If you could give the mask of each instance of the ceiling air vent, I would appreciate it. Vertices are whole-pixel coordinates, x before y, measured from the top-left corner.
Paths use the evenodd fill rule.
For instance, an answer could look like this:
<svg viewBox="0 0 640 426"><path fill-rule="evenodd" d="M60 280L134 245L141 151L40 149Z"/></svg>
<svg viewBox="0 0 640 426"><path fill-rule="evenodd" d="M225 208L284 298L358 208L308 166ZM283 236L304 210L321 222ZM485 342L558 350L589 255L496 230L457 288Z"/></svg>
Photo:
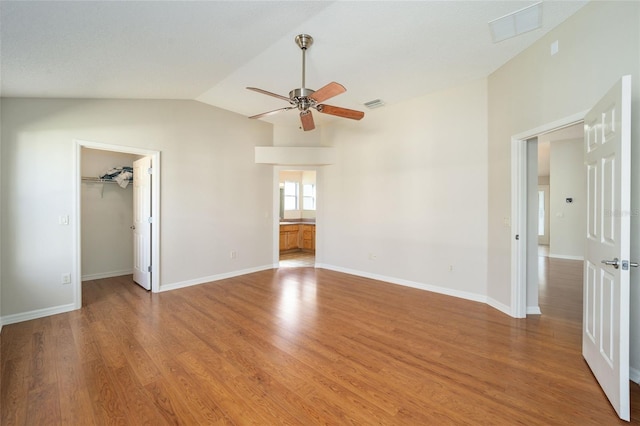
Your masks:
<svg viewBox="0 0 640 426"><path fill-rule="evenodd" d="M383 101L380 99L376 99L364 103L364 107L365 106L370 109L373 109L381 107L385 105L384 101Z"/></svg>
<svg viewBox="0 0 640 426"><path fill-rule="evenodd" d="M542 2L539 2L489 22L493 42L496 43L542 27Z"/></svg>

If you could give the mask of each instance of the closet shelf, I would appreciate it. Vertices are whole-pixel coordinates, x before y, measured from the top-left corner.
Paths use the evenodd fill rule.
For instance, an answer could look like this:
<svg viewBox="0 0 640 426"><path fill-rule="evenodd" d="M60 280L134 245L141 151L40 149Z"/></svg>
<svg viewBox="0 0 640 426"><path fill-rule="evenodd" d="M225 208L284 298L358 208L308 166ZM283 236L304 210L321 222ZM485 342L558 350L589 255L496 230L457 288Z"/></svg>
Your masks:
<svg viewBox="0 0 640 426"><path fill-rule="evenodd" d="M110 183L117 184L118 182L114 180L110 179L106 179L91 177L83 177L80 179L84 182L105 183ZM131 183L134 181L131 179L127 179L126 182Z"/></svg>

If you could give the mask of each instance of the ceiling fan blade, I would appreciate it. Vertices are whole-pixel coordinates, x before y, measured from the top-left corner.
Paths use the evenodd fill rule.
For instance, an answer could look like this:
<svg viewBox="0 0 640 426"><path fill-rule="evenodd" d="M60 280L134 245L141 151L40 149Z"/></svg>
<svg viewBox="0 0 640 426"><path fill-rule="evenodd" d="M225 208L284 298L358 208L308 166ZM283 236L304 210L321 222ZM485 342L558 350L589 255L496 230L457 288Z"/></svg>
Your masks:
<svg viewBox="0 0 640 426"><path fill-rule="evenodd" d="M309 98L319 103L342 93L346 92L346 89L340 84L336 82L331 82L314 92Z"/></svg>
<svg viewBox="0 0 640 426"><path fill-rule="evenodd" d="M315 127L314 120L312 114L310 110L306 110L308 111L303 111L300 113L300 117L302 125L303 130L306 131L313 130Z"/></svg>
<svg viewBox="0 0 640 426"><path fill-rule="evenodd" d="M278 98L286 101L289 102L290 100L288 97L280 95L261 89L253 87L246 87L246 89L254 91L260 93L270 96Z"/></svg>
<svg viewBox="0 0 640 426"><path fill-rule="evenodd" d="M289 110L294 108L296 107L284 107L286 108L282 108L263 113L248 117L248 118L253 119L255 119L274 114L282 111Z"/></svg>
<svg viewBox="0 0 640 426"><path fill-rule="evenodd" d="M316 108L320 113L328 114L350 119L359 120L363 118L365 114L363 112L335 106L321 104L316 106Z"/></svg>

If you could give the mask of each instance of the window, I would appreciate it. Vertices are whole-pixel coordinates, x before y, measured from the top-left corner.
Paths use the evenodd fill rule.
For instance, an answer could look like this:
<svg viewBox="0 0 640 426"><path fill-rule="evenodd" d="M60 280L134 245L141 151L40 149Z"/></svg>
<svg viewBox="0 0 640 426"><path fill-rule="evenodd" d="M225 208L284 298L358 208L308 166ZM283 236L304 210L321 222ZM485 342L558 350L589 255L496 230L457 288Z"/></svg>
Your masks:
<svg viewBox="0 0 640 426"><path fill-rule="evenodd" d="M303 184L303 210L316 210L316 191L315 184Z"/></svg>
<svg viewBox="0 0 640 426"><path fill-rule="evenodd" d="M284 186L284 210L298 210L298 195L299 189L298 191L299 186L298 182L285 181Z"/></svg>

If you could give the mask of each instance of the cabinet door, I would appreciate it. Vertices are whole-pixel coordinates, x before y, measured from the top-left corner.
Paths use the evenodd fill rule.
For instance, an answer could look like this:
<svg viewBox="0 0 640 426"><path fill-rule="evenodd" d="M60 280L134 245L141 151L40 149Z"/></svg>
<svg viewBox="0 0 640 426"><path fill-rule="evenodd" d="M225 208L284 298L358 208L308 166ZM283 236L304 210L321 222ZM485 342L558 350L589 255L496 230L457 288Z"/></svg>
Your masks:
<svg viewBox="0 0 640 426"><path fill-rule="evenodd" d="M290 231L287 233L288 237L288 248L290 249L294 249L299 247L298 238L298 231L297 229L294 231Z"/></svg>

